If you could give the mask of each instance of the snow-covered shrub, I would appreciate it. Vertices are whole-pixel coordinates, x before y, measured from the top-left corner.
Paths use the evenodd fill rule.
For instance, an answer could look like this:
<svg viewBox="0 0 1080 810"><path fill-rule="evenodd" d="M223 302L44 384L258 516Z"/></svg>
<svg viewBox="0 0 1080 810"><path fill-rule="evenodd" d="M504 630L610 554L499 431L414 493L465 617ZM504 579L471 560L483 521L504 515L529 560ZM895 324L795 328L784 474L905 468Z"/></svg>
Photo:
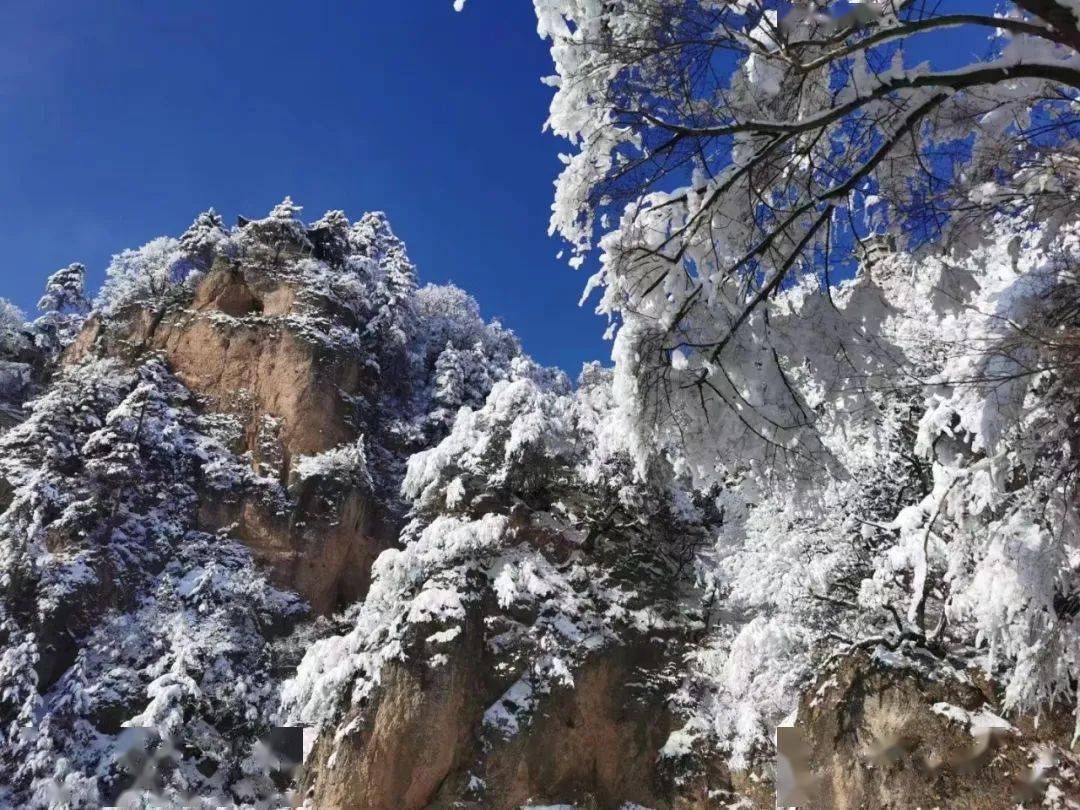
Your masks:
<svg viewBox="0 0 1080 810"><path fill-rule="evenodd" d="M352 443L340 446L316 455L299 457L293 464L292 471L299 481L318 479L370 491L373 486L368 469L363 437Z"/></svg>

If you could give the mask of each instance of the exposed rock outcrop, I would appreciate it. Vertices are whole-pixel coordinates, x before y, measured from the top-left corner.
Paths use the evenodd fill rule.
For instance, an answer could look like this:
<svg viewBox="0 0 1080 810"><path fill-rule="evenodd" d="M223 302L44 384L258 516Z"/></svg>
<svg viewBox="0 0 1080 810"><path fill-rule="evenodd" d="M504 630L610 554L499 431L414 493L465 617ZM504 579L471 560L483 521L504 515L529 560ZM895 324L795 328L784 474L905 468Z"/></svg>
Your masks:
<svg viewBox="0 0 1080 810"><path fill-rule="evenodd" d="M290 473L295 458L316 455L359 440L361 433L353 400L372 392L372 378L361 357L325 345L312 335L308 319L315 318L354 328L350 314L289 280L252 264L221 259L195 287L192 300L165 305L158 311L138 305L111 319L92 318L66 354L65 361L73 364L95 355L128 357L147 352L159 353L180 381L203 400L206 408L235 416L242 427L235 451L249 454L254 468L278 480L290 493L288 508L257 494L234 493L230 498L212 497L202 503L198 514L206 531L229 528L254 551L278 583L303 595L322 614L361 598L368 586L371 563L393 540L396 527L369 490L337 487L325 492L326 482L300 482Z"/></svg>
<svg viewBox="0 0 1080 810"><path fill-rule="evenodd" d="M483 623L478 616L438 667L413 659L386 665L378 692L371 705L354 707L337 732L325 735L306 769L308 796L315 807L368 808L375 810L470 807L514 810L523 806L571 803L584 808L615 808L631 802L647 807L672 807L673 789L661 767L659 753L672 727L672 718L662 698L647 694L640 685L658 661L646 641L636 648L615 648L597 653L574 673L572 686L558 686L537 698L530 726L508 737L485 724L485 712L507 684L497 681L491 656L484 653Z"/></svg>
<svg viewBox="0 0 1080 810"><path fill-rule="evenodd" d="M1080 748L1072 745L1074 717L1066 707L1038 718L1007 716L998 706L999 695L985 678L965 670L934 676L935 668L889 656L885 660L859 653L841 662L803 695L798 724L808 748L810 775L800 783L801 806L842 810L867 807L886 808L940 807L961 808L1069 807L1080 801Z"/></svg>
<svg viewBox="0 0 1080 810"><path fill-rule="evenodd" d="M449 783L460 789L463 772L477 752L476 724L482 717L489 689L482 665L482 627L474 620L439 668L430 669L423 661L393 662L385 667L377 695L371 703L352 707L337 731L323 735L305 768L307 796L318 807L369 807L373 810L420 808L429 806Z"/></svg>
<svg viewBox="0 0 1080 810"><path fill-rule="evenodd" d="M278 474L286 482L292 456L313 455L355 439L359 431L348 399L371 389L372 379L365 379L362 358L340 354L318 344L298 316L344 319L343 313L327 309L320 311L298 306L298 292L292 284L256 268L245 268L223 260L196 286L191 307L176 305L157 311L137 306L105 325L101 318L93 318L68 352L67 362L77 362L91 353L112 355L135 351L160 351L180 380L213 407L243 416L245 447L259 463L268 419L280 424L273 437L283 453Z"/></svg>
<svg viewBox="0 0 1080 810"><path fill-rule="evenodd" d="M489 786L486 806L508 808L573 800L585 806L610 807L629 802L651 807L661 806L672 791L661 770L659 752L673 727L672 717L663 699L642 689L642 678L658 666L654 652L643 639L640 646L603 651L587 662L575 673L573 686L559 686L542 698L533 723L523 732L493 744L480 776Z"/></svg>
<svg viewBox="0 0 1080 810"><path fill-rule="evenodd" d="M383 681L371 702L354 708L335 733L324 735L306 769L307 799L317 808L514 808L552 805L612 809L633 805L662 810L775 807L774 767L765 758L753 772L731 773L721 759L705 764L706 773L679 774L660 752L675 724L666 693L640 689L661 662L648 644L600 651L575 672L572 686L559 686L539 697L529 725L507 738L485 727L484 709L506 684L493 682L494 666L482 643L483 623L478 615L441 665L429 668L420 650L383 668ZM1072 744L1073 716L1062 710L1040 718L1005 718L997 707L995 690L987 680L945 667L946 675L930 675L933 670L859 653L839 662L804 694L795 729L781 729L782 795L793 806L828 809L936 807L957 808L1074 807L1080 800L1080 751Z"/></svg>

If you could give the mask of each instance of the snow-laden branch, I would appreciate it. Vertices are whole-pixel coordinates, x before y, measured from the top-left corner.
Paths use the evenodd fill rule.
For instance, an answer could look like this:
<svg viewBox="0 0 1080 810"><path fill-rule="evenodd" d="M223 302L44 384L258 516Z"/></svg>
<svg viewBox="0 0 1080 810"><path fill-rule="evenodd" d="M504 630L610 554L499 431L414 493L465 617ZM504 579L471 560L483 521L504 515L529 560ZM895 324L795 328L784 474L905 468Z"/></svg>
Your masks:
<svg viewBox="0 0 1080 810"><path fill-rule="evenodd" d="M1027 63L1015 60L1003 60L986 65L974 66L952 71L924 73L913 71L879 84L866 93L859 93L849 100L823 112L806 118L790 120L764 119L737 121L727 125L698 127L684 125L667 121L644 110L636 111L616 108L615 112L629 116L638 116L646 122L678 135L715 138L743 133L780 134L796 134L822 128L836 122L867 104L903 90L926 88L938 88L957 91L1019 79L1039 79L1060 84L1080 90L1080 68L1055 62L1039 63Z"/></svg>

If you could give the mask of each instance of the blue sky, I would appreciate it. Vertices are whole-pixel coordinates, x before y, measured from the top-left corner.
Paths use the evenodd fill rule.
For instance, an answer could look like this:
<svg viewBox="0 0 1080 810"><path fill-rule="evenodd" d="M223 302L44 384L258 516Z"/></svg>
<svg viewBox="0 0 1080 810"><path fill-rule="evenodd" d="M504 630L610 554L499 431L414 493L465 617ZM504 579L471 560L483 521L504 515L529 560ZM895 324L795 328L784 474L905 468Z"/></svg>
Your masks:
<svg viewBox="0 0 1080 810"><path fill-rule="evenodd" d="M74 260L86 263L96 287L112 254L162 234L179 234L197 213L212 205L227 218L262 215L288 193L313 220L328 208L342 208L354 218L366 210L386 210L426 281L454 281L477 297L486 316L500 316L538 360L576 372L583 361L609 357L602 319L576 304L588 275L554 259L561 246L546 230L561 141L541 131L551 93L539 80L551 70L545 44L536 37L532 4L523 0L473 0L462 14L453 13L450 0L318 2L141 3L128 0L81 4L42 0L6 4L0 49L0 240L4 246L0 293L30 311L49 272Z"/></svg>
<svg viewBox="0 0 1080 810"><path fill-rule="evenodd" d="M81 2L22 0L5 5L5 24L0 31L0 234L4 249L0 293L30 312L46 275L71 261L85 262L96 287L112 254L163 234L179 234L197 213L212 205L231 222L237 214L260 216L288 193L313 220L328 208L342 208L354 218L366 210L386 210L426 281L455 281L478 298L485 316L500 316L538 360L576 372L584 360L609 358L602 319L576 305L589 270L574 271L554 258L562 244L546 235L558 151L568 147L541 129L551 92L539 80L552 70L528 0L470 0L462 14L453 13L450 0L316 2ZM914 55L948 67L987 47L984 38L952 31L920 40Z"/></svg>

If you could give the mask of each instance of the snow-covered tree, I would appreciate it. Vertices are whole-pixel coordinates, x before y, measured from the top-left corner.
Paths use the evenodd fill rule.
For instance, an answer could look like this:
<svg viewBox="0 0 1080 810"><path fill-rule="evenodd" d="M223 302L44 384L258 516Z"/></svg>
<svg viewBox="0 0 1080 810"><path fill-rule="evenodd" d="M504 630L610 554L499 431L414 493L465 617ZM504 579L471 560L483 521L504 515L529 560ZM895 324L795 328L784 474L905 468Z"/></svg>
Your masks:
<svg viewBox="0 0 1080 810"><path fill-rule="evenodd" d="M15 355L26 345L26 327L25 316L22 311L8 300L0 298L0 356L9 357Z"/></svg>
<svg viewBox="0 0 1080 810"><path fill-rule="evenodd" d="M40 310L84 314L89 308L89 302L86 296L85 283L85 266L79 263L73 263L52 274L47 281L44 293L37 305Z"/></svg>
<svg viewBox="0 0 1080 810"><path fill-rule="evenodd" d="M676 700L687 721L665 752L676 759L702 757L719 748L740 768L771 752L772 729L795 710L800 694L828 662L859 647L917 670L935 672L982 668L1002 686L1001 702L1008 709L1037 712L1053 704L1075 709L1080 637L1077 558L1080 540L1074 515L1076 419L1074 394L1077 225L1056 225L1034 230L1006 216L970 245L946 254L882 255L832 291L837 312L866 312L872 295L884 316L874 329L880 350L902 354L911 384L852 392L858 412L833 414L819 424L823 442L843 471L777 494L730 463L722 504L726 518L712 559L704 566L717 617L713 631L690 656L686 680ZM798 314L807 303L795 289L779 298Z"/></svg>
<svg viewBox="0 0 1080 810"><path fill-rule="evenodd" d="M417 330L411 322L413 315L411 303L417 289L416 270L408 256L403 243L393 232L385 215L381 211L366 214L352 226L349 236L350 247L353 253L373 263L378 268L376 294L373 314L366 327L366 334L383 345L387 355L396 350L402 358L408 353L408 336Z"/></svg>
<svg viewBox="0 0 1080 810"><path fill-rule="evenodd" d="M299 215L303 212L303 207L295 204L288 195L272 209L269 215L269 219L281 222L290 223L299 221Z"/></svg>
<svg viewBox="0 0 1080 810"><path fill-rule="evenodd" d="M106 272L106 280L94 302L95 309L109 315L117 313L125 307L134 304L161 304L166 295L190 273L190 266L183 261L183 255L179 242L172 237L160 237L135 250L126 250L114 256Z"/></svg>
<svg viewBox="0 0 1080 810"><path fill-rule="evenodd" d="M720 459L749 452L765 460L822 462L806 393L791 382L800 358L787 356L769 328L777 293L806 276L816 277L825 297L834 280L850 274L867 238L890 233L905 247L917 247L960 222L971 225L1003 211L1034 222L1073 215L1077 167L1075 101L1080 84L1080 34L1070 4L1050 1L1008 3L999 14L892 3L795 5L765 1L718 3L701 0L635 0L613 3L548 0L535 3L541 34L551 40L556 73L548 126L575 146L558 181L551 225L580 252L599 244L602 267L589 285L603 287L600 309L620 322L615 352L629 423L645 451L676 440L710 448ZM960 31L984 33L992 40L987 58L941 69L913 58L919 43L945 43ZM835 332L832 349L840 351L847 336ZM817 341L810 329L795 345Z"/></svg>
<svg viewBox="0 0 1080 810"><path fill-rule="evenodd" d="M434 382L435 388L433 399L440 405L450 411L455 411L465 402L465 374L459 353L449 342L445 349L439 355L436 361Z"/></svg>
<svg viewBox="0 0 1080 810"><path fill-rule="evenodd" d="M308 239L307 230L300 217L303 208L293 203L287 195L265 218L254 220L239 217L239 231L235 234L238 252L246 254L249 259L260 264L265 271L276 272L284 270L299 257L310 255L314 248Z"/></svg>
<svg viewBox="0 0 1080 810"><path fill-rule="evenodd" d="M33 331L31 326L25 322L25 316L19 308L5 299L0 298L0 431L19 421L22 415L20 406L30 386L34 373L33 367L27 361L27 352L33 348Z"/></svg>
<svg viewBox="0 0 1080 810"><path fill-rule="evenodd" d="M194 528L200 492L227 491L241 485L273 487L254 478L246 462L225 450L193 409L192 397L157 360L129 369L114 361L94 361L65 369L32 407L29 418L2 436L3 517L0 530L0 803L28 807L95 807L111 804L128 788L184 805L196 801L211 806L277 794L266 772L245 762L258 738L267 732L276 697L274 681L266 676L272 664L271 638L303 612L300 601L273 588L256 570L250 554L229 536L210 536ZM123 769L124 760L152 742L138 736L151 728L156 751L174 750L160 765L157 781L141 782Z"/></svg>
<svg viewBox="0 0 1080 810"><path fill-rule="evenodd" d="M415 303L419 343L417 351L419 361L435 375L434 401L445 411L444 416L450 421L460 405L481 406L494 382L516 375L512 368L515 359L525 359L516 336L497 321L484 322L475 299L453 284L426 286L417 291Z"/></svg>
<svg viewBox="0 0 1080 810"><path fill-rule="evenodd" d="M184 258L193 265L192 271L203 272L209 269L214 257L223 250L223 246L229 236L224 227L223 220L212 207L200 214L180 237L178 247Z"/></svg>
<svg viewBox="0 0 1080 810"><path fill-rule="evenodd" d="M309 238L315 246L316 256L331 265L341 265L349 253L349 234L351 225L344 212L339 210L329 211L309 228Z"/></svg>
<svg viewBox="0 0 1080 810"><path fill-rule="evenodd" d="M1075 686L1080 668L1080 568L1080 527L1076 519L1076 450L1080 435L1076 393L1077 331L1076 305L1080 223L1051 222L1035 230L1003 218L964 258L979 286L966 298L963 316L941 325L941 339L949 348L921 421L915 449L932 464L932 488L921 501L899 512L890 526L897 534L896 551L877 577L907 566L914 572L905 618L937 636L962 639L985 648L989 667L998 670L1006 686L1006 706L1030 709L1062 697L1067 704L1076 702Z"/></svg>
<svg viewBox="0 0 1080 810"><path fill-rule="evenodd" d="M415 658L440 667L468 620L482 610L493 671L509 679L507 691L493 702L484 716L485 733L509 736L526 727L540 696L558 684L571 684L574 671L596 651L642 638L658 649L669 643L686 607L681 599L695 588L694 550L706 543L711 510L660 475L654 483L639 480L609 416L613 407L610 374L588 366L575 393L543 386L526 377L498 382L480 409L461 408L449 435L435 447L412 456L402 490L412 504L411 521L403 535L403 548L384 552L376 562L370 595L342 618L348 632L321 640L310 650L284 693L285 717L324 728L334 723L349 706L360 706L378 685L383 666L398 658Z"/></svg>
<svg viewBox="0 0 1080 810"><path fill-rule="evenodd" d="M32 325L37 346L51 356L55 356L73 340L81 327L89 308L85 287L85 266L79 263L73 263L52 274L47 280L45 290L37 305L42 314Z"/></svg>

